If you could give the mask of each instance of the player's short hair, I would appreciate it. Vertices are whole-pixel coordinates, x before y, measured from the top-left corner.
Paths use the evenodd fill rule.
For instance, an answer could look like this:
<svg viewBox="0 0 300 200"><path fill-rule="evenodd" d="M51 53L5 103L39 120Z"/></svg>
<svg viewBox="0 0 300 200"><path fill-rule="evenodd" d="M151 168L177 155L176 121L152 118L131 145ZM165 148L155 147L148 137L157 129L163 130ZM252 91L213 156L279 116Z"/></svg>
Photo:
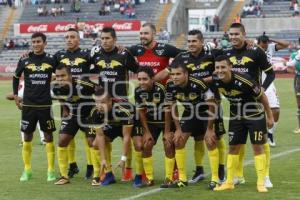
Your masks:
<svg viewBox="0 0 300 200"><path fill-rule="evenodd" d="M239 23L232 23L230 27L231 28L239 28L244 34L245 32L245 28L243 24Z"/></svg>
<svg viewBox="0 0 300 200"><path fill-rule="evenodd" d="M188 69L185 65L178 63L173 65L169 68L172 70L172 69L176 69L180 68L184 71L182 72L187 72L188 74L189 70Z"/></svg>
<svg viewBox="0 0 300 200"><path fill-rule="evenodd" d="M147 66L142 66L141 68L140 66L137 72L138 73L143 72L147 74L150 78L153 78L155 74L154 73L153 69L151 67Z"/></svg>
<svg viewBox="0 0 300 200"><path fill-rule="evenodd" d="M79 33L77 29L73 28L70 28L66 31L70 32L74 32Z"/></svg>
<svg viewBox="0 0 300 200"><path fill-rule="evenodd" d="M155 33L156 33L156 28L154 24L149 22L147 22L143 24L142 27L148 27L146 26L150 27L151 30Z"/></svg>
<svg viewBox="0 0 300 200"><path fill-rule="evenodd" d="M104 96L108 98L111 98L111 95L106 91L105 90L103 87L99 86L98 85L95 89L95 91L94 95L97 96Z"/></svg>
<svg viewBox="0 0 300 200"><path fill-rule="evenodd" d="M46 38L47 38L45 34L41 32L36 32L32 34L31 39L38 38L36 37L41 37L44 43L46 42Z"/></svg>
<svg viewBox="0 0 300 200"><path fill-rule="evenodd" d="M265 33L264 31L263 35L262 35L257 38L257 42L260 43L268 43L269 42L269 38Z"/></svg>
<svg viewBox="0 0 300 200"><path fill-rule="evenodd" d="M196 35L199 40L203 40L203 35L201 31L196 29L192 30L191 29L188 33L188 35Z"/></svg>
<svg viewBox="0 0 300 200"><path fill-rule="evenodd" d="M102 33L110 33L113 38L115 39L117 36L116 37L116 32L114 28L110 27L105 27L102 29Z"/></svg>
<svg viewBox="0 0 300 200"><path fill-rule="evenodd" d="M232 65L228 57L229 56L224 55L220 55L215 58L215 62L218 62L225 61L231 66Z"/></svg>
<svg viewBox="0 0 300 200"><path fill-rule="evenodd" d="M68 75L72 75L70 67L67 66L63 64L59 64L56 68L56 70L65 70L66 71Z"/></svg>

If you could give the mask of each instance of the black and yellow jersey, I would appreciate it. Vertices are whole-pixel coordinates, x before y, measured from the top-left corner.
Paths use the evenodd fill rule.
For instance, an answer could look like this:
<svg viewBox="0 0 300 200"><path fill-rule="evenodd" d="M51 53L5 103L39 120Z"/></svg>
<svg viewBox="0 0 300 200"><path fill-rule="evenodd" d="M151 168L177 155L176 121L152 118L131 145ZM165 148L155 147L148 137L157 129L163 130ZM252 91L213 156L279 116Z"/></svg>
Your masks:
<svg viewBox="0 0 300 200"><path fill-rule="evenodd" d="M240 117L248 117L263 113L265 111L262 107L261 103L258 102L258 98L260 98L263 93L261 86L252 79L249 75L232 72L232 77L230 83L224 83L220 80L213 80L211 88L213 92L217 91L228 99L230 103L230 113L231 117L239 116Z"/></svg>
<svg viewBox="0 0 300 200"><path fill-rule="evenodd" d="M96 84L90 81L88 81L77 79L73 79L72 84L70 85L61 86L55 83L53 83L52 92L53 90L54 98L62 101L64 105L68 108L71 115L76 116L80 116L81 118L85 118L89 116L91 110L94 104L93 96L92 96L95 92Z"/></svg>
<svg viewBox="0 0 300 200"><path fill-rule="evenodd" d="M165 94L166 92L165 88L162 84L155 82L153 85L152 89L149 91L144 90L140 87L135 88L135 101L136 109L146 109L146 114L148 124L149 123L163 123L164 121L164 114L163 110L165 98Z"/></svg>
<svg viewBox="0 0 300 200"><path fill-rule="evenodd" d="M247 74L258 83L261 84L261 77L262 71L266 72L267 73L273 72L273 69L271 65L268 61L267 57L265 53L260 47L256 46L252 48L248 49L246 44L240 49L231 48L224 50L224 52L223 53L228 56L229 59L232 64L232 71L240 73L245 73Z"/></svg>
<svg viewBox="0 0 300 200"><path fill-rule="evenodd" d="M189 79L186 85L182 87L175 85L172 80L168 82L166 88L166 99L165 97L166 104L170 104L174 103L178 101L182 103L186 111L190 111L194 109L195 109L196 106L200 106L200 107L196 109L201 112L205 111L209 108L208 107L205 103L206 99L211 97L207 97L208 86L201 80L191 77L189 77Z"/></svg>
<svg viewBox="0 0 300 200"><path fill-rule="evenodd" d="M105 52L102 48L98 50L100 51L95 52L92 58L91 58L95 68L95 73L99 74L99 85L103 87L114 97L127 97L128 93L128 83L129 77L128 79L129 73L128 75L129 70L135 73L138 69L138 65L133 56L129 52L125 51L119 53L117 48L110 52Z"/></svg>
<svg viewBox="0 0 300 200"><path fill-rule="evenodd" d="M24 72L24 87L23 106L38 107L46 107L51 106L52 102L50 91L50 84L52 76L55 70L56 64L54 57L52 55L45 53L41 55L35 55L34 53L30 53L28 58L20 59L17 66L14 76L14 79L19 79ZM17 95L18 93L18 83L13 85L14 94Z"/></svg>
<svg viewBox="0 0 300 200"><path fill-rule="evenodd" d="M124 103L118 103L114 102L111 110L106 113L100 111L95 107L91 110L89 118L89 122L92 128L96 128L103 127L107 125L114 126L124 126L122 125L129 126L133 126L134 124L135 114L135 110L134 105L131 104L127 102L126 104Z"/></svg>
<svg viewBox="0 0 300 200"><path fill-rule="evenodd" d="M82 49L78 48L78 49L72 52L68 50L61 50L59 51L54 55L58 64L62 64L67 66L70 67L70 68L72 75L73 78L78 78L83 75L88 75L90 72L91 63L90 58L90 51L86 49Z"/></svg>
<svg viewBox="0 0 300 200"><path fill-rule="evenodd" d="M205 78L211 76L214 71L214 59L213 55L206 54L204 50L202 50L200 54L196 57L194 56L189 52L183 52L181 53L177 56L175 58L172 62L170 66L183 65L189 70L189 74L194 77L198 79L201 78Z"/></svg>

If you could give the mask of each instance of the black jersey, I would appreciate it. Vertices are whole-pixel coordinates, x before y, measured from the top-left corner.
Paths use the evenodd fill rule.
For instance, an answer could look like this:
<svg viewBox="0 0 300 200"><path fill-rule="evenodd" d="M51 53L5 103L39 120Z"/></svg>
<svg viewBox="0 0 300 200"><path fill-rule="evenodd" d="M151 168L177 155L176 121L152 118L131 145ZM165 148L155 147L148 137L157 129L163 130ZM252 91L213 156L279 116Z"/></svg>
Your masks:
<svg viewBox="0 0 300 200"><path fill-rule="evenodd" d="M230 83L224 83L220 80L214 80L211 87L213 91L217 91L228 99L230 103L230 115L234 117L234 116L247 117L254 116L263 112L264 111L260 103L257 102L257 99L263 94L263 90L261 89L260 85L255 82L249 75L245 74L240 74L232 71L232 77Z"/></svg>
<svg viewBox="0 0 300 200"><path fill-rule="evenodd" d="M200 106L200 107L196 109L200 112L206 111L209 107L204 103L206 99L206 98L210 98L206 96L208 89L207 85L201 80L196 79L190 76L187 85L183 87L181 87L174 85L173 81L169 81L167 84L166 89L166 102L167 104L171 103L175 103L177 101L181 102L185 108L185 111L190 111L197 108L196 107L196 106Z"/></svg>
<svg viewBox="0 0 300 200"><path fill-rule="evenodd" d="M165 95L166 91L164 86L162 84L155 82L153 86L151 91L146 91L139 87L138 86L135 90L135 97L136 109L146 109L146 113L147 121L148 123L159 122L163 122L164 120L163 106L164 106Z"/></svg>
<svg viewBox="0 0 300 200"><path fill-rule="evenodd" d="M171 64L171 67L175 66L180 64L185 66L189 70L189 74L194 77L198 79L201 78L205 78L211 76L214 70L214 59L213 55L208 54L207 55L203 49L200 54L196 57L194 56L189 52L185 52L181 53L175 58Z"/></svg>
<svg viewBox="0 0 300 200"><path fill-rule="evenodd" d="M265 53L260 47L256 46L250 49L246 49L246 44L240 49L231 48L224 50L224 54L228 56L231 63L232 63L233 67L232 66L232 71L241 73L245 73L247 74L258 83L261 84L261 77L262 71L266 72L270 72L274 70L273 69L271 65L268 61L267 57Z"/></svg>
<svg viewBox="0 0 300 200"><path fill-rule="evenodd" d="M68 50L61 50L56 53L55 56L56 59L58 64L63 64L69 67L70 67L71 73L72 73L72 77L77 78L81 76L82 75L86 75L90 73L90 68L91 64L90 57L90 51L86 49L82 49L78 48L78 49L73 52L72 52Z"/></svg>
<svg viewBox="0 0 300 200"><path fill-rule="evenodd" d="M61 86L56 84L54 84L52 88L55 98L63 101L68 108L70 112L71 115L76 116L81 116L79 117L84 118L88 117L93 106L94 101L92 97L95 91L96 84L90 81L85 81L78 79L74 79L71 86L71 89L69 85L65 86Z"/></svg>
<svg viewBox="0 0 300 200"><path fill-rule="evenodd" d="M112 52L106 52L102 49L99 49L99 51L95 52L92 58L92 62L95 67L95 71L99 76L99 84L103 87L114 97L127 97L128 93L128 78L129 80L128 74L129 70L136 73L138 69L138 65L133 56L129 52L125 51L119 53L116 47Z"/></svg>
<svg viewBox="0 0 300 200"><path fill-rule="evenodd" d="M112 110L111 110L107 113L100 112L96 107L93 108L90 113L89 119L91 126L95 128L100 127L102 127L106 125L117 126L121 126L125 125L132 126L134 123L134 107L132 104L126 103L126 105L118 103L113 103Z"/></svg>
<svg viewBox="0 0 300 200"><path fill-rule="evenodd" d="M35 55L34 53L30 53L28 58L20 59L17 66L14 77L18 79L24 72L24 88L23 105L25 106L38 107L51 106L52 102L50 92L50 85L52 74L55 70L56 63L54 58L52 55L45 53L41 55ZM14 85L14 94L17 95L17 85Z"/></svg>

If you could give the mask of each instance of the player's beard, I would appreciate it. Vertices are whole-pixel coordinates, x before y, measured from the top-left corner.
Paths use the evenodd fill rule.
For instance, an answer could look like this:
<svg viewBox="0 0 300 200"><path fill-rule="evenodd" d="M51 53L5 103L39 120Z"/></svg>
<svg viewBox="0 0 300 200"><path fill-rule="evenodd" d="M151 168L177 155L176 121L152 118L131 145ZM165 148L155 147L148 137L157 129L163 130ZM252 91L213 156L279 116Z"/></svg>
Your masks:
<svg viewBox="0 0 300 200"><path fill-rule="evenodd" d="M142 39L141 40L141 44L144 46L151 46L149 45L153 42L153 38L152 40Z"/></svg>

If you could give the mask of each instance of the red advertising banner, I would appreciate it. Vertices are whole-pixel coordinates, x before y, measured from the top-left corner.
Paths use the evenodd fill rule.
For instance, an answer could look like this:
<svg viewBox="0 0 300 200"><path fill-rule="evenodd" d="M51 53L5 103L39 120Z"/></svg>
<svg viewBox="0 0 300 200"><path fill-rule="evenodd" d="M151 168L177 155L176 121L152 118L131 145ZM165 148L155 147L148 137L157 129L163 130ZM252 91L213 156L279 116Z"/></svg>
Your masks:
<svg viewBox="0 0 300 200"><path fill-rule="evenodd" d="M47 23L23 23L19 24L19 34L28 34L36 32L53 33L60 33L65 32L70 28L75 28L75 22L51 22ZM133 21L129 20L127 21L98 21L80 22L81 27L83 25L88 28L92 28L90 27L93 26L99 27L100 31L104 27L112 27L117 31L124 31L128 32L135 31L139 31L139 30L141 26L141 21L135 20Z"/></svg>

